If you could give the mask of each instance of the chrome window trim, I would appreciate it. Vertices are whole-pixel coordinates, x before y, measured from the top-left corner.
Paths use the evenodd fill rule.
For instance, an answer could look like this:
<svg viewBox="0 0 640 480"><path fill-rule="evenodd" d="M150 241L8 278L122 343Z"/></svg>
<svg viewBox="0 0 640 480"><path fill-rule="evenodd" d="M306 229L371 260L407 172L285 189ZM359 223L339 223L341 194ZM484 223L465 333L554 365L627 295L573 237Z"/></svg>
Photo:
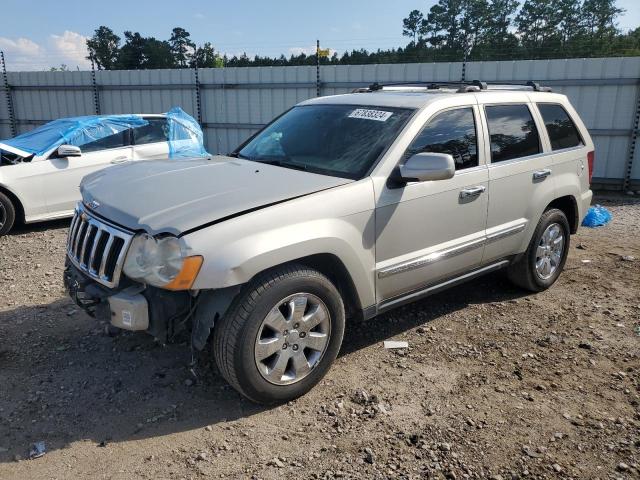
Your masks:
<svg viewBox="0 0 640 480"><path fill-rule="evenodd" d="M464 242L457 245L409 260L392 265L378 270L377 277L381 279L397 274L406 272L423 267L432 263L466 253L487 244L495 242L524 231L526 227L527 222L506 228L474 240Z"/></svg>

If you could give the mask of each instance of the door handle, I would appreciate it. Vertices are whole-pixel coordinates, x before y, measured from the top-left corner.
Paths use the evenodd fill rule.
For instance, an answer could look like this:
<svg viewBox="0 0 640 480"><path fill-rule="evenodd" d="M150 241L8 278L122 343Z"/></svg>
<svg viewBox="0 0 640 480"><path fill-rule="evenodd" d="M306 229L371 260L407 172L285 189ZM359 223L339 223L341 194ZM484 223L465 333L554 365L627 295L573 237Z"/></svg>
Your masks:
<svg viewBox="0 0 640 480"><path fill-rule="evenodd" d="M484 192L485 192L486 188L487 187L480 185L482 186L478 186L466 188L460 191L459 199L467 199L469 198L478 196Z"/></svg>
<svg viewBox="0 0 640 480"><path fill-rule="evenodd" d="M539 180L544 179L547 177L551 175L552 171L551 169L544 169L539 171L535 171L533 174L533 179L535 180Z"/></svg>
<svg viewBox="0 0 640 480"><path fill-rule="evenodd" d="M110 163L114 164L118 164L123 163L127 161L128 157L124 156L120 156L122 157L117 157L113 159L112 159Z"/></svg>

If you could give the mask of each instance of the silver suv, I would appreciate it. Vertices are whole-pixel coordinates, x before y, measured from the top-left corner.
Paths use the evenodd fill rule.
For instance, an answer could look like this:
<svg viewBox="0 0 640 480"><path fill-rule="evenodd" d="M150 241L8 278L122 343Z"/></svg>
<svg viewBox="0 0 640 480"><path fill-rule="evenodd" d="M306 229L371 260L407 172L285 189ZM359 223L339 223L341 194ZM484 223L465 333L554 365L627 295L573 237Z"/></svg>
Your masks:
<svg viewBox="0 0 640 480"><path fill-rule="evenodd" d="M83 199L70 226L65 284L72 297L91 314L123 329L147 331L163 343L188 333L194 348L203 349L210 336L219 371L236 390L257 403L278 403L301 396L322 379L339 352L347 318L371 319L382 312L483 274L503 268L517 285L532 291L543 291L555 282L563 268L568 252L570 234L575 233L593 197L589 185L594 156L593 141L567 98L535 84L490 86L478 81L460 85L433 84L375 85L351 94L311 99L293 107L228 155L182 161L153 160L115 166L87 176L80 185Z"/></svg>

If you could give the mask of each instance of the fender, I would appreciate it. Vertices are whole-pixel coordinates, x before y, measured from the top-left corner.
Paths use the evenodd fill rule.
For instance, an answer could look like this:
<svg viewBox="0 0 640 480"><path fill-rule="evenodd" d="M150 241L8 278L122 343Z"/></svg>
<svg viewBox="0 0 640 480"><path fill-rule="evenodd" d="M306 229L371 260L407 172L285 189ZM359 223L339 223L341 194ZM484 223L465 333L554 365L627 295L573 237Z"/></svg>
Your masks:
<svg viewBox="0 0 640 480"><path fill-rule="evenodd" d="M249 213L189 234L181 238L184 248L192 255L202 255L205 261L192 288L197 289L219 289L246 283L259 273L273 267L315 254L332 254L342 262L351 276L361 306L366 307L375 304L374 272L375 266L373 189L370 179L363 180ZM344 202L345 198L353 199L352 203ZM283 218L287 220L286 225L280 223Z"/></svg>

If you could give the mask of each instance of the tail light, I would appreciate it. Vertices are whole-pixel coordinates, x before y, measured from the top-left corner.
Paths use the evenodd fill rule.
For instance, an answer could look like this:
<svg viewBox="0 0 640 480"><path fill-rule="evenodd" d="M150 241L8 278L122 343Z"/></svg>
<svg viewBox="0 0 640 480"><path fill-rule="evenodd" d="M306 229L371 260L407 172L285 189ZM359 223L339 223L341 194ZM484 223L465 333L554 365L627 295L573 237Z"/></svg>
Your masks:
<svg viewBox="0 0 640 480"><path fill-rule="evenodd" d="M590 151L587 155L588 165L588 175L589 183L591 183L591 181L593 174L595 157L595 153L594 151Z"/></svg>

